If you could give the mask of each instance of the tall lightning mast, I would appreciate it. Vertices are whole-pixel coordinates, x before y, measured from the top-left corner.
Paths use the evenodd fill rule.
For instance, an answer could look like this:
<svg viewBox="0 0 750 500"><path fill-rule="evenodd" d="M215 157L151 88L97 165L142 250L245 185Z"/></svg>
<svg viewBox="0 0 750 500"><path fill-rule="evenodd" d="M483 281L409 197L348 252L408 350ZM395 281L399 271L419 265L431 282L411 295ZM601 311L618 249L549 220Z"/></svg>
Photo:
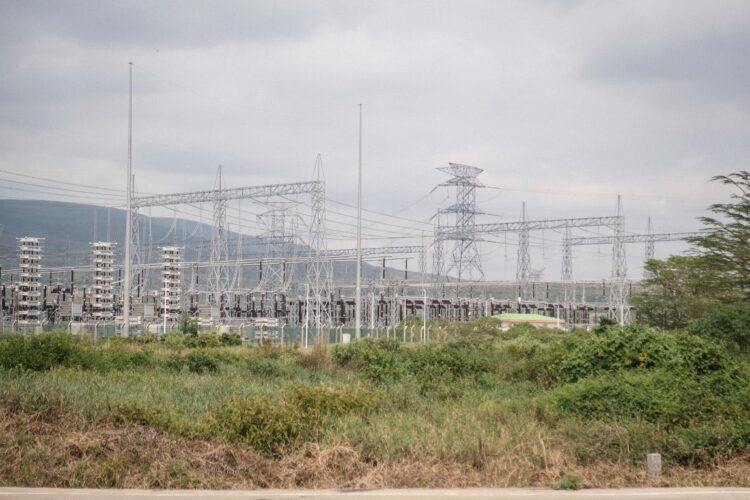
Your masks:
<svg viewBox="0 0 750 500"><path fill-rule="evenodd" d="M355 310L355 338L361 338L361 262L362 258L361 254L362 246L362 103L359 106L359 144L358 167L358 184L357 207L357 246L356 277Z"/></svg>
<svg viewBox="0 0 750 500"><path fill-rule="evenodd" d="M124 324L122 334L125 338L129 336L130 309L131 277L131 248L132 188L132 71L133 63L129 62L129 100L128 123L128 151L127 174L127 190L126 197L127 201L126 214L125 245L125 268L123 300L123 312Z"/></svg>

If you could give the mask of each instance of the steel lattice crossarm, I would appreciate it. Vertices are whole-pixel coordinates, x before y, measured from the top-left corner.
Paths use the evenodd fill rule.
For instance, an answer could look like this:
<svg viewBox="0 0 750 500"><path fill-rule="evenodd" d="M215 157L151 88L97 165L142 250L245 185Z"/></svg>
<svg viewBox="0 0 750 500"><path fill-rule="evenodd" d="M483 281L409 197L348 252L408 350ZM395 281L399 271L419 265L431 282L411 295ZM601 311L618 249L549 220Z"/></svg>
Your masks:
<svg viewBox="0 0 750 500"><path fill-rule="evenodd" d="M547 230L580 227L612 227L621 222L623 218L619 216L609 216L605 217L595 217L543 220L519 221L499 223L477 224L470 229L476 234L488 234L510 232L519 232L522 230ZM437 229L437 239L442 240L450 240L465 238L466 228L451 226L439 226Z"/></svg>
<svg viewBox="0 0 750 500"><path fill-rule="evenodd" d="M393 246L389 247L382 247L362 248L362 256L370 256L374 255L385 256L393 254L418 254L422 252L424 248L421 246ZM329 250L324 253L323 256L328 257L334 257L345 256L356 257L357 249L337 249L335 250Z"/></svg>
<svg viewBox="0 0 750 500"><path fill-rule="evenodd" d="M485 170L477 167L455 163L449 163L449 167L441 167L436 169L455 177L439 185L442 186L462 186L469 185L475 187L484 187L484 184L477 180L477 176Z"/></svg>
<svg viewBox="0 0 750 500"><path fill-rule="evenodd" d="M704 233L696 232L683 232L679 233L638 234L634 235L623 235L621 239L623 243L645 243L667 241L676 241L685 240L689 238L704 236ZM573 246L604 245L614 244L614 236L598 236L596 237L584 237L568 238L563 242Z"/></svg>
<svg viewBox="0 0 750 500"><path fill-rule="evenodd" d="M243 199L247 199L313 193L323 189L324 181L308 181L302 182L255 186L227 189L219 189L182 193L164 194L133 198L131 203L133 208L164 206Z"/></svg>
<svg viewBox="0 0 750 500"><path fill-rule="evenodd" d="M238 264L250 266L261 264L300 264L316 262L323 260L342 262L350 261L356 258L356 249L328 250L325 254L317 256L311 254L292 256L281 256L272 258L264 257L251 257L240 259L232 259L222 262L228 265L234 265ZM416 254L423 252L423 246L395 246L393 247L380 247L362 248L362 254L363 260L374 261L395 255ZM79 272L96 270L93 266L85 265L83 266L72 266L40 268L40 273L66 273L72 270ZM213 264L208 261L181 261L179 265L181 268L194 266L199 267L208 267ZM141 264L138 268L145 269L160 269L164 264L158 261L157 263ZM18 273L21 269L8 269L6 273ZM115 264L112 269L117 270L123 267Z"/></svg>

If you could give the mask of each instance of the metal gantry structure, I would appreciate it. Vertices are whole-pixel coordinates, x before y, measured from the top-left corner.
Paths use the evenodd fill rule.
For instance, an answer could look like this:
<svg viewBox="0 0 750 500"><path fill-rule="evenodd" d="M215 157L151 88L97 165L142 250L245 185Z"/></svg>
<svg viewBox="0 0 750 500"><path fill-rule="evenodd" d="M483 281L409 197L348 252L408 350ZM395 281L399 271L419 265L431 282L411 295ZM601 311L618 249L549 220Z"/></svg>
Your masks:
<svg viewBox="0 0 750 500"><path fill-rule="evenodd" d="M654 258L654 246L656 242L661 242L684 241L694 237L698 237L703 235L703 233L697 232L678 232L674 233L659 233L629 234L621 235L620 240L623 245L636 243L645 244L644 257L644 262ZM563 239L563 265L562 280L572 280L573 264L573 247L580 246L614 245L615 241L614 236L591 236L587 237L567 237Z"/></svg>

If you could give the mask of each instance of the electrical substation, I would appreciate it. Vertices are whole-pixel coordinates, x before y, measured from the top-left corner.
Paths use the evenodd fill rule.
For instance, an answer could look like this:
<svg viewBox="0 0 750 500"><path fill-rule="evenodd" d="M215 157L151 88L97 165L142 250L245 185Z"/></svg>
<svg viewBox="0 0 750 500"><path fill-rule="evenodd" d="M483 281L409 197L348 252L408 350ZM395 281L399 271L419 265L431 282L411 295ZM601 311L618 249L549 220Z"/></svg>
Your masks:
<svg viewBox="0 0 750 500"><path fill-rule="evenodd" d="M351 272L341 272L342 266L357 261L357 248L329 249L326 210L327 203L322 158L318 156L311 181L228 188L219 167L212 190L152 195L131 195L125 249L111 241L91 242L89 264L66 267L44 267L45 235L17 238L18 267L1 271L2 329L32 332L61 327L74 333L85 331L99 336L157 334L178 330L187 318L201 328L308 345L317 339L335 343L346 333L355 334L356 288ZM450 191L450 203L435 213L433 233L418 245L360 247L361 259L380 275L362 280L360 298L361 336L429 337L421 328L395 329L407 317L464 321L505 312L529 312L558 318L568 325L591 326L603 315L625 324L632 313L627 297L640 280L627 277L625 251L632 244L643 245L644 258L653 258L655 242L683 240L698 233L625 234L621 201L613 214L561 219L527 219L525 204L519 221L482 223L476 193L483 187L480 168L453 163L438 169L446 178L438 186ZM149 220L142 212L157 207L169 209L180 206L198 207L211 215L211 235L205 239L207 247L191 250L175 236L156 243L143 226ZM516 280L499 282L485 279L479 242L486 236L505 236L509 233L517 239ZM563 236L561 280L537 281L531 270L530 234L546 230L560 231ZM612 250L611 275L593 282L574 279L574 249L583 246L606 246ZM243 233L239 223L231 233L228 215L236 205L239 219L243 202L255 204L261 231L251 236L261 250L243 257ZM581 237L574 232L581 228L599 228L605 235ZM403 274L388 267L388 263L404 262Z"/></svg>

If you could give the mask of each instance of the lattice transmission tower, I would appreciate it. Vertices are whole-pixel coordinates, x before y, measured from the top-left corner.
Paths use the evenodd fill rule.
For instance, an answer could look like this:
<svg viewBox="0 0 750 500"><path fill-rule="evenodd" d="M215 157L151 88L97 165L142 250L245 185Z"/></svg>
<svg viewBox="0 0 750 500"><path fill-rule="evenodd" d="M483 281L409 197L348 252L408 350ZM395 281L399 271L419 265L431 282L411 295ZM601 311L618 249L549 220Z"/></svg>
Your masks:
<svg viewBox="0 0 750 500"><path fill-rule="evenodd" d="M213 201L213 226L211 242L209 285L209 296L214 304L220 308L220 313L223 317L224 311L228 305L224 295L227 290L229 282L227 265L228 255L228 250L226 220L227 199L223 198L218 198ZM214 190L221 192L223 181L222 166L219 164L214 185Z"/></svg>
<svg viewBox="0 0 750 500"><path fill-rule="evenodd" d="M620 324L625 324L627 321L628 309L626 306L626 286L627 266L625 248L623 239L624 235L624 218L621 198L618 194L616 214L618 221L613 227L613 240L612 263L611 280L609 301L610 311L613 312Z"/></svg>
<svg viewBox="0 0 750 500"><path fill-rule="evenodd" d="M516 278L519 285L519 297L524 299L528 298L528 292L530 277L530 232L529 225L527 221L527 217L526 202L522 202L521 224L518 233L518 249L517 274Z"/></svg>
<svg viewBox="0 0 750 500"><path fill-rule="evenodd" d="M453 163L449 163L448 167L437 168L441 171L453 177L439 186L456 189L455 203L447 208L439 211L438 218L440 213L453 215L455 219L454 232L450 240L455 241L449 265L445 266L443 259L443 250L440 246L448 238L442 238L439 221L436 233L434 259L434 268L440 276L446 276L454 271L459 281L466 280L472 281L485 279L482 266L477 234L475 230L476 216L482 213L477 209L476 198L476 189L485 186L476 178L484 170L477 167ZM444 267L446 272L441 272Z"/></svg>
<svg viewBox="0 0 750 500"><path fill-rule="evenodd" d="M322 156L318 154L315 163L312 180L318 182L319 188L311 194L311 215L308 244L311 255L317 259L307 264L306 275L310 299L306 307L310 307L309 314L309 325L315 329L316 335L320 335L321 328L328 328L332 326L330 306L330 296L333 286L332 282L333 276L332 262L328 256L326 228L325 179L322 160Z"/></svg>

